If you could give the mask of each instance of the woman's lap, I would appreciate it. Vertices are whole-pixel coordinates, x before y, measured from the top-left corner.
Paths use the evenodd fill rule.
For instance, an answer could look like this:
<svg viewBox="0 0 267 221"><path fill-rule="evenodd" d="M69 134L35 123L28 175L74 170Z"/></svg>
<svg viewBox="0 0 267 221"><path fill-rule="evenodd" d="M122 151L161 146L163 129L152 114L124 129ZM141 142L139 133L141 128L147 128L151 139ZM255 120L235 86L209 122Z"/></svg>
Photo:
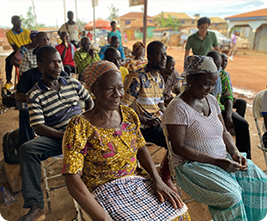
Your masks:
<svg viewBox="0 0 267 221"><path fill-rule="evenodd" d="M176 211L167 199L163 204L159 201L153 191L153 186L151 180L148 180L141 177L137 177L129 176L112 181L107 184L101 185L92 193L94 197L98 202L110 215L114 220L171 220L191 220L189 219L184 219L182 215L186 213L187 209L186 205L181 209Z"/></svg>
<svg viewBox="0 0 267 221"><path fill-rule="evenodd" d="M250 221L249 217L262 216L267 213L267 176L250 160L248 160L248 171L238 171L235 173L228 173L222 169L213 165L194 162L187 162L184 164L175 167L177 181L181 188L197 201L209 205L210 212L216 214L220 210L224 210L225 214L233 213L236 207L240 207L236 212L240 216L244 216L244 210ZM240 220L248 220L241 217ZM258 212L262 209L262 213Z"/></svg>

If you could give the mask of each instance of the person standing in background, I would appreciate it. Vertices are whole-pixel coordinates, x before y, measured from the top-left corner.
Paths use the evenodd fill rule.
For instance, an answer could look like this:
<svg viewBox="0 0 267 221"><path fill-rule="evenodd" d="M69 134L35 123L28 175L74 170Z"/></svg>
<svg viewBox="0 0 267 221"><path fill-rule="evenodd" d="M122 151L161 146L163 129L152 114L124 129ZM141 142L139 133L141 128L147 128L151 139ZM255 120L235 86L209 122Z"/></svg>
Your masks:
<svg viewBox="0 0 267 221"><path fill-rule="evenodd" d="M119 38L120 44L121 46L122 44L121 35L120 31L116 30L117 26L116 22L114 21L113 20L110 24L112 29L112 31L108 33L108 43L111 44L111 39L113 36L117 36Z"/></svg>
<svg viewBox="0 0 267 221"><path fill-rule="evenodd" d="M167 37L166 33L164 33L162 38L161 41L164 45L166 49L167 49L169 41L168 37Z"/></svg>
<svg viewBox="0 0 267 221"><path fill-rule="evenodd" d="M85 35L85 31L81 25L73 20L74 16L74 14L72 11L68 11L67 14L68 20L69 18L68 22L64 23L60 28L58 31L58 35L60 36L61 35L60 33L64 31L68 33L70 36L70 42L77 48L79 48L79 41L81 33L84 37Z"/></svg>
<svg viewBox="0 0 267 221"><path fill-rule="evenodd" d="M232 61L233 61L233 57L236 53L237 52L236 39L237 41L236 37L236 33L238 32L234 31L231 38L231 50L229 52L229 60Z"/></svg>
<svg viewBox="0 0 267 221"><path fill-rule="evenodd" d="M21 27L22 23L20 17L15 15L11 18L11 22L13 26L12 29L7 32L6 35L9 44L10 44L14 51L5 59L6 63L5 72L6 70L6 83L4 87L7 89L10 89L13 85L12 81L11 83L13 65L11 62L12 59L19 48L23 45L29 44L31 42L30 37L30 31Z"/></svg>
<svg viewBox="0 0 267 221"><path fill-rule="evenodd" d="M206 56L209 51L211 50L211 45L216 51L220 52L220 50L218 44L217 38L214 32L207 31L211 23L209 18L207 17L202 17L198 20L197 25L198 31L195 33L189 36L186 43L184 60L187 56L188 56L191 48L194 55L199 55Z"/></svg>

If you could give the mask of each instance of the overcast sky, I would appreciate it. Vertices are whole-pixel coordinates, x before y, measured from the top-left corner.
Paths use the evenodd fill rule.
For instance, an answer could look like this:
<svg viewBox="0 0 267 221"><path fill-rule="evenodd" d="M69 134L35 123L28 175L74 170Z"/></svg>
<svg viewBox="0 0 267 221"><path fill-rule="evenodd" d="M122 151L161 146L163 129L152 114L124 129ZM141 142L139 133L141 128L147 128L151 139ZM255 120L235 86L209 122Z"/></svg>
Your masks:
<svg viewBox="0 0 267 221"><path fill-rule="evenodd" d="M190 15L198 13L202 16L215 16L224 17L237 14L264 8L267 8L267 0L197 0L148 0L148 15L153 16L158 14L162 11L167 12L184 12ZM59 26L64 23L64 13L63 0L34 0L35 8L37 16L37 22L53 26L57 25ZM11 17L14 15L23 15L25 18L27 10L32 4L32 0L0 0L1 18L0 26L11 26ZM123 15L129 12L141 12L141 6L129 7L129 0L98 0L98 5L95 11L96 15L94 16L97 18L107 19L110 13L108 7L112 4L119 9L119 16ZM89 22L93 20L93 10L91 0L77 0L78 18ZM66 11L71 10L75 12L75 0L65 0L66 4ZM76 13L74 17L76 20Z"/></svg>

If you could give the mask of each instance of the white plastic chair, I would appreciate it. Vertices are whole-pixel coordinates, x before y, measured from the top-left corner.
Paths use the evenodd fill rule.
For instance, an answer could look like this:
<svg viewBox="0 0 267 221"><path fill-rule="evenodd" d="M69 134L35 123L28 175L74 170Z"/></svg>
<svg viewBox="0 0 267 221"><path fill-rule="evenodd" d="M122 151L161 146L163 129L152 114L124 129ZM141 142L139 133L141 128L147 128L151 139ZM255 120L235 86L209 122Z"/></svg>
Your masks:
<svg viewBox="0 0 267 221"><path fill-rule="evenodd" d="M171 141L170 143L168 132L166 127L163 127L163 131L166 141L166 142L168 149L168 155L169 169L171 173L172 179L176 181L176 177L173 164L172 156L171 156L173 152L172 150ZM190 197L190 198L183 200L185 204L195 201L194 199ZM182 196L181 191L180 193L181 188L178 184L177 182L176 182L178 193L181 197Z"/></svg>
<svg viewBox="0 0 267 221"><path fill-rule="evenodd" d="M258 148L263 151L265 162L267 168L267 154L266 156L267 149L264 145L262 138L262 132L259 126L258 118L263 118L263 117L261 113L262 97L263 93L267 92L267 90L262 90L264 91L260 91L255 97L253 103L253 114L257 130L260 142L260 145L257 145ZM267 171L267 170L264 170L265 174Z"/></svg>

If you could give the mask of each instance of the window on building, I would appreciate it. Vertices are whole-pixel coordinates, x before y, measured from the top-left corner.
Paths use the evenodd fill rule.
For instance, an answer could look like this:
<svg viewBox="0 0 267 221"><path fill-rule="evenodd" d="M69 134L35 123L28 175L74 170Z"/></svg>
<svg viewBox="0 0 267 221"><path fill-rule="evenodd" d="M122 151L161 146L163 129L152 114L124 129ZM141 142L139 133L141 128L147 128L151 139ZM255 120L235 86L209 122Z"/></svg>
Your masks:
<svg viewBox="0 0 267 221"><path fill-rule="evenodd" d="M180 22L183 24L186 22L183 20Z"/></svg>
<svg viewBox="0 0 267 221"><path fill-rule="evenodd" d="M196 22L193 21L190 23L194 24Z"/></svg>
<svg viewBox="0 0 267 221"><path fill-rule="evenodd" d="M125 23L125 25L128 25L132 22L127 20L126 20Z"/></svg>

